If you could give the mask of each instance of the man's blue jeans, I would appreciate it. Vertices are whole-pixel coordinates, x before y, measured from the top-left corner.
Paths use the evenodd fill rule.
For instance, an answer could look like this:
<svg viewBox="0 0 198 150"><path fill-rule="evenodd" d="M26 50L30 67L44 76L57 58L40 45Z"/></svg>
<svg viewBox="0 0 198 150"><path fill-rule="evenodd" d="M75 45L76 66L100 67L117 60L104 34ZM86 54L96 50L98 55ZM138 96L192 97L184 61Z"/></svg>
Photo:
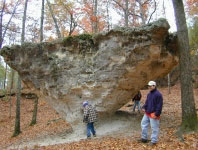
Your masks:
<svg viewBox="0 0 198 150"><path fill-rule="evenodd" d="M136 105L138 107L138 111L140 111L141 107L140 109L140 101L134 101L135 105L134 103L133 111L135 111Z"/></svg>
<svg viewBox="0 0 198 150"><path fill-rule="evenodd" d="M141 122L142 133L142 137L140 138L145 139L147 140L148 138L148 128L150 122L152 132L151 137L151 141L152 143L156 143L158 142L159 126L159 120L155 119L153 119L149 117L148 117L145 113Z"/></svg>
<svg viewBox="0 0 198 150"><path fill-rule="evenodd" d="M90 137L91 135L91 131L94 136L96 133L94 127L94 123L93 122L91 123L87 123L87 137Z"/></svg>

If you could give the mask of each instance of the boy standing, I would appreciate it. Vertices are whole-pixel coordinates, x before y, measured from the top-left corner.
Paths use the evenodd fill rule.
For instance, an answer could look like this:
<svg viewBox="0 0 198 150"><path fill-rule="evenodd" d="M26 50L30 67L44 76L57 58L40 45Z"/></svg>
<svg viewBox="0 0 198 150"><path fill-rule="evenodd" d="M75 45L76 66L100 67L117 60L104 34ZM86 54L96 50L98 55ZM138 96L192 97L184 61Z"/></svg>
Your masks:
<svg viewBox="0 0 198 150"><path fill-rule="evenodd" d="M138 107L138 111L140 114L140 108L141 110L140 105L140 101L142 96L140 91L139 90L137 94L136 94L132 100L134 103L133 112L135 112L136 105Z"/></svg>
<svg viewBox="0 0 198 150"><path fill-rule="evenodd" d="M95 137L96 137L96 133L94 127L94 122L98 121L97 120L97 112L92 105L88 104L88 102L86 101L84 102L83 103L84 112L83 115L83 122L87 123L87 137L88 139L91 138L91 131L93 135Z"/></svg>

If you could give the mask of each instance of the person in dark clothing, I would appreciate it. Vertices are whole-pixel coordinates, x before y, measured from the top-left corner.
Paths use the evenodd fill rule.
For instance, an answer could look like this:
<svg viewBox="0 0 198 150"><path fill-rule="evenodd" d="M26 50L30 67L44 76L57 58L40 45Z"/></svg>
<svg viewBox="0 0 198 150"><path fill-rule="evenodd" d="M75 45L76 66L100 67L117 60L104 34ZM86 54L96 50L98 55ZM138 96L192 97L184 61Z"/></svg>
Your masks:
<svg viewBox="0 0 198 150"><path fill-rule="evenodd" d="M163 98L161 93L157 90L156 86L156 82L152 81L149 81L148 86L148 87L150 91L147 96L146 102L145 103L142 108L143 112L145 112L144 116L143 117L141 122L142 134L140 141L144 143L147 143L148 141L148 130L149 122L151 127L152 132L151 137L151 141L150 145L155 145L158 141L159 127L160 115L162 110L163 102Z"/></svg>
<svg viewBox="0 0 198 150"><path fill-rule="evenodd" d="M86 101L84 102L83 103L84 112L83 115L83 122L87 123L87 137L88 139L91 138L91 131L93 135L95 138L96 136L96 132L94 128L94 122L98 121L97 120L97 115L98 117L96 109Z"/></svg>
<svg viewBox="0 0 198 150"><path fill-rule="evenodd" d="M138 111L139 113L141 108L140 105L140 101L142 96L140 91L138 91L138 93L134 96L132 100L134 103L133 112L135 112L136 105L138 107Z"/></svg>

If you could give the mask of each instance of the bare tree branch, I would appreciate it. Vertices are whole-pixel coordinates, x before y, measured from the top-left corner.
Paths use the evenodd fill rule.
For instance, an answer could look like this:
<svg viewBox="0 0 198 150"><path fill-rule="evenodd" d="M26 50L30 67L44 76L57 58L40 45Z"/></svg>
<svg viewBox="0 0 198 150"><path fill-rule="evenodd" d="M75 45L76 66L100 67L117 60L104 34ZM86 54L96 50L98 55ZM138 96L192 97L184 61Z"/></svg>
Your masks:
<svg viewBox="0 0 198 150"><path fill-rule="evenodd" d="M0 49L2 47L3 39L2 34L3 30L2 29L3 19L3 15L5 7L6 0L4 0L3 3L3 5L0 16Z"/></svg>
<svg viewBox="0 0 198 150"><path fill-rule="evenodd" d="M129 12L130 15L140 17L141 19L141 16L133 13L131 12Z"/></svg>
<svg viewBox="0 0 198 150"><path fill-rule="evenodd" d="M124 10L122 11L126 11L127 10L123 7L125 6L123 6L118 2L115 0L112 1L114 2L120 7Z"/></svg>
<svg viewBox="0 0 198 150"><path fill-rule="evenodd" d="M2 39L2 43L3 43L5 35L7 31L8 27L9 26L14 15L16 11L16 9L19 3L19 0L18 0L14 8L10 18L7 24L3 33Z"/></svg>
<svg viewBox="0 0 198 150"><path fill-rule="evenodd" d="M156 9L156 1L154 0L154 7L155 5L154 10L150 16L150 17L147 23L149 23L153 14L155 13Z"/></svg>
<svg viewBox="0 0 198 150"><path fill-rule="evenodd" d="M146 0L143 4L142 2L142 6L149 3L146 3L152 0L150 0Z"/></svg>
<svg viewBox="0 0 198 150"><path fill-rule="evenodd" d="M54 15L54 13L51 7L51 5L49 1L50 0L47 0L47 2L50 12L55 24L56 31L58 38L61 38L61 34L58 26L57 21Z"/></svg>
<svg viewBox="0 0 198 150"><path fill-rule="evenodd" d="M70 9L69 7L68 9L68 6L63 4L62 0L61 2L62 6L67 10L70 15L70 19L69 26L70 26L69 37L71 35L77 26L77 22L75 20L73 16L73 14Z"/></svg>
<svg viewBox="0 0 198 150"><path fill-rule="evenodd" d="M140 13L140 17L142 21L142 22L144 25L146 21L145 20L143 8L143 3L141 3L141 0L136 0L136 1L139 5Z"/></svg>

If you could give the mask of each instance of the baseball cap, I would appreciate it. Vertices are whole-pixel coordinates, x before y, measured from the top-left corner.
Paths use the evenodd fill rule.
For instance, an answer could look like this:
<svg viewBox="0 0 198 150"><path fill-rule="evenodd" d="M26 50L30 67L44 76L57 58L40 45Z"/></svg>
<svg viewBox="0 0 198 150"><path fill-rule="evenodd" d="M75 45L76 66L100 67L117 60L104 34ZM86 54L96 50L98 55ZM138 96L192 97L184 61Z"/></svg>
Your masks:
<svg viewBox="0 0 198 150"><path fill-rule="evenodd" d="M148 84L148 86L156 86L156 82L154 81L149 81Z"/></svg>
<svg viewBox="0 0 198 150"><path fill-rule="evenodd" d="M88 102L86 101L83 102L83 106L84 108L87 104L88 106Z"/></svg>

